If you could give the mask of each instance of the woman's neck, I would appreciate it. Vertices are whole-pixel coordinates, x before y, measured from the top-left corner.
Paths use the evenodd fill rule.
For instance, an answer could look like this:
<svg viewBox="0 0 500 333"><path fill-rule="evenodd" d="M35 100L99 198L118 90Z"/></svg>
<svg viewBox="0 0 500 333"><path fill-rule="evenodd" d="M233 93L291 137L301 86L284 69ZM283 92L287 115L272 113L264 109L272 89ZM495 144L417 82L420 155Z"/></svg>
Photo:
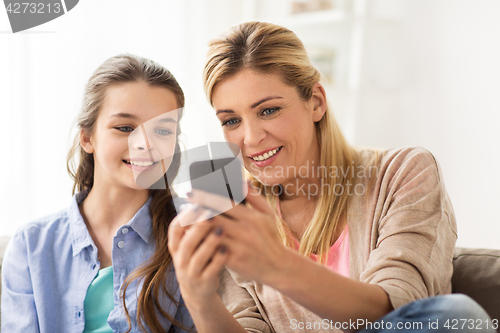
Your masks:
<svg viewBox="0 0 500 333"><path fill-rule="evenodd" d="M86 198L80 205L80 210L85 221L92 229L101 230L102 232L115 233L120 226L126 224L137 212L144 204L147 200L149 196L149 190L135 190L131 189L127 190L112 188L104 188L94 185Z"/></svg>

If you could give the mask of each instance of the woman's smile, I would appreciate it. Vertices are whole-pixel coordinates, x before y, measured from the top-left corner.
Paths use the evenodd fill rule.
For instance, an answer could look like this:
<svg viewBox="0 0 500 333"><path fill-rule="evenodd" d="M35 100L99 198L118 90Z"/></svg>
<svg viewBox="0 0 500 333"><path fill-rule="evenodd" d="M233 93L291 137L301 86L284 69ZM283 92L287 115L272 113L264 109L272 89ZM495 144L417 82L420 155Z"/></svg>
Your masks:
<svg viewBox="0 0 500 333"><path fill-rule="evenodd" d="M264 151L254 154L250 155L249 157L256 166L260 167L264 167L269 165L274 162L277 158L283 147L284 146L280 146L273 149L264 150Z"/></svg>

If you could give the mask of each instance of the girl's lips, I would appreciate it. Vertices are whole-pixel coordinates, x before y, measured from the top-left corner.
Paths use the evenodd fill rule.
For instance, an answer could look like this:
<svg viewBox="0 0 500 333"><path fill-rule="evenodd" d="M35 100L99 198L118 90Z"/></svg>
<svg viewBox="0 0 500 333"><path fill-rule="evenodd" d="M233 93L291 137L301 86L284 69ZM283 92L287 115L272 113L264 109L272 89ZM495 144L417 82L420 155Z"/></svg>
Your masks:
<svg viewBox="0 0 500 333"><path fill-rule="evenodd" d="M125 165L133 170L140 171L148 171L153 169L158 163L159 162L154 162L152 165L148 166L141 166L133 165L124 160L121 161L125 164Z"/></svg>
<svg viewBox="0 0 500 333"><path fill-rule="evenodd" d="M264 167L269 165L274 162L277 157L281 152L284 148L284 146L281 146L281 148L279 151L269 158L265 160L261 161L255 161L253 158L249 157L249 158L256 166L260 167Z"/></svg>

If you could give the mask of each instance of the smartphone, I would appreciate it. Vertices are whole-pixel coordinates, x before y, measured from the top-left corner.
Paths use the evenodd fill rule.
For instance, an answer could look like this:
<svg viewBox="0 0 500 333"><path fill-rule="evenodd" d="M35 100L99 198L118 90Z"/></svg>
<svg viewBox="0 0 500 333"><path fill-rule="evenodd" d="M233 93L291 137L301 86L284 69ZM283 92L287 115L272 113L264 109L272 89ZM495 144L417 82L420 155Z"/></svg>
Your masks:
<svg viewBox="0 0 500 333"><path fill-rule="evenodd" d="M232 201L234 206L240 203L245 203L245 199L246 187L244 187L245 182L243 177L242 166L239 158L228 158L212 159L194 162L190 166L190 173L191 187L228 198Z"/></svg>

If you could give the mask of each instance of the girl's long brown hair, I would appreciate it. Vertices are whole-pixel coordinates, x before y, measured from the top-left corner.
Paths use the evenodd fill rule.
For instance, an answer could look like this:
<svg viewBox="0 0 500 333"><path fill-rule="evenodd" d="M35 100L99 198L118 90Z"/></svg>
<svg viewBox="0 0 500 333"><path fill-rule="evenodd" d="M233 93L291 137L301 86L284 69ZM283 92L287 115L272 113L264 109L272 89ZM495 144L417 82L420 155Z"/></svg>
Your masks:
<svg viewBox="0 0 500 333"><path fill-rule="evenodd" d="M87 154L80 145L79 139L81 130L93 135L99 112L103 104L107 88L111 86L132 82L145 82L151 85L168 89L175 94L179 108L184 107L184 93L175 78L167 69L155 62L141 57L126 54L109 58L97 69L89 80L86 86L82 108L77 119L78 132L67 157L67 169L74 182L73 191L90 191L94 182L94 159L92 154ZM151 258L128 276L122 287L124 296L127 288L133 281L144 282L137 300L137 323L140 330L146 332L145 325L153 332L164 332L164 328L161 324L158 314L164 317L176 326L189 330L183 323L170 316L160 304L160 293L164 293L179 310L179 304L174 298L175 290L167 290L173 283L172 259L167 246L167 237L169 224L176 214L169 186L162 190L151 190L152 201L149 208L152 219L152 232L156 246L155 251ZM175 148L175 154L171 164L165 176L165 181L170 184L178 173L180 162L180 148L178 139ZM132 328L130 317L125 302L125 298L121 297L129 326L128 333ZM177 119L180 121L182 114L181 108ZM177 130L177 136L181 133L178 125Z"/></svg>

